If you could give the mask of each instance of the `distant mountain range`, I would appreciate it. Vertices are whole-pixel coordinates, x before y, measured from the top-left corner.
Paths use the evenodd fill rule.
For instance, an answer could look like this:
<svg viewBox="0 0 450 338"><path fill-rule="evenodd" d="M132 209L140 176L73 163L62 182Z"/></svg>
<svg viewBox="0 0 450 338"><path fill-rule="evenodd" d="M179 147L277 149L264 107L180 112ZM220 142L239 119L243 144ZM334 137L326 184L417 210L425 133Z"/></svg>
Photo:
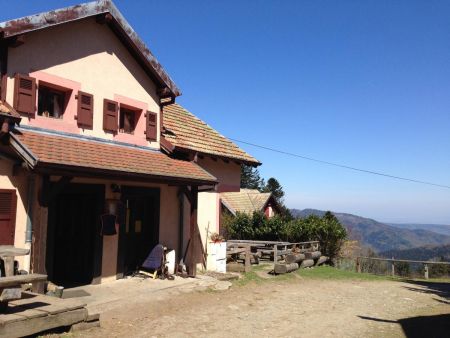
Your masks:
<svg viewBox="0 0 450 338"><path fill-rule="evenodd" d="M346 228L349 234L349 239L358 240L364 246L372 248L376 253L385 252L391 250L403 250L427 246L440 246L450 244L450 235L444 233L446 230L445 226L437 226L433 229L440 228L440 233L424 229L427 225L411 224L396 224L395 226L382 223L372 219L350 214L333 212L333 213ZM314 209L307 209L301 210L295 209L291 209L291 213L295 217L303 218L312 215L322 216L326 211Z"/></svg>
<svg viewBox="0 0 450 338"><path fill-rule="evenodd" d="M409 229L412 230L419 229L426 230L450 236L450 225L430 224L408 224L400 223L402 224L396 223L386 223L386 224L399 228Z"/></svg>
<svg viewBox="0 0 450 338"><path fill-rule="evenodd" d="M391 258L392 257L399 259L419 260L426 261L434 259L438 261L442 259L445 261L450 261L450 244L445 245L430 247L424 247L414 248L402 250L390 250L383 252L379 253L380 256Z"/></svg>

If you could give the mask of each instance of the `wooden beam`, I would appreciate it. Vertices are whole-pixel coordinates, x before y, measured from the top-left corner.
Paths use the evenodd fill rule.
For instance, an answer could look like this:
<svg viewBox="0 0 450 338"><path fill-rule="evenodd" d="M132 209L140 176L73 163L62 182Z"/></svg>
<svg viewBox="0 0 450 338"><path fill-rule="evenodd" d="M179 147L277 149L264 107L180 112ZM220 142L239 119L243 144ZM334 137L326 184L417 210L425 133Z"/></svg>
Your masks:
<svg viewBox="0 0 450 338"><path fill-rule="evenodd" d="M13 38L8 39L9 45L10 47L15 48L16 48L24 44L25 42L25 34L21 34L21 35L14 36Z"/></svg>
<svg viewBox="0 0 450 338"><path fill-rule="evenodd" d="M307 260L303 260L300 265L300 269L301 268L311 267L314 266L314 260L310 259L305 259Z"/></svg>
<svg viewBox="0 0 450 338"><path fill-rule="evenodd" d="M196 275L196 266L195 255L197 250L196 246L196 241L195 234L196 236L197 218L197 211L198 191L198 187L194 186L191 186L190 195L191 195L190 208L190 232L191 244L190 248L191 252L189 266L189 275L194 276Z"/></svg>
<svg viewBox="0 0 450 338"><path fill-rule="evenodd" d="M299 263L305 259L305 254L301 254L301 253L296 254L292 253L293 254L287 254L285 258L286 263Z"/></svg>
<svg viewBox="0 0 450 338"><path fill-rule="evenodd" d="M0 287L3 288L11 287L15 287L22 284L39 282L47 280L47 276L42 274L29 274L27 275L21 275L9 276L0 278Z"/></svg>
<svg viewBox="0 0 450 338"><path fill-rule="evenodd" d="M328 261L328 257L326 256L322 256L316 261L315 266L317 266L321 265L327 261Z"/></svg>
<svg viewBox="0 0 450 338"><path fill-rule="evenodd" d="M167 104L164 102L162 102L163 106L166 105L170 104L174 103L174 96L172 99L172 94L171 90L167 87L165 87L157 89L157 94L162 98L166 98L171 97L171 99L168 104Z"/></svg>
<svg viewBox="0 0 450 338"><path fill-rule="evenodd" d="M298 269L299 267L298 263L280 263L274 265L274 273L277 274L282 274L286 273L291 272Z"/></svg>
<svg viewBox="0 0 450 338"><path fill-rule="evenodd" d="M182 186L181 188L180 186L180 189L184 195L188 200L191 205L192 203L192 197L191 192L186 186Z"/></svg>
<svg viewBox="0 0 450 338"><path fill-rule="evenodd" d="M106 14L101 14L96 17L96 22L99 24L106 24L112 22L113 18L111 14L109 13L104 13Z"/></svg>
<svg viewBox="0 0 450 338"><path fill-rule="evenodd" d="M305 259L319 259L321 255L321 252L319 251L314 251L312 252L306 252L304 253L305 257Z"/></svg>
<svg viewBox="0 0 450 338"><path fill-rule="evenodd" d="M50 182L49 175L45 175L41 178L43 180L39 198L40 198L40 202L41 206L48 207L50 201L56 197L70 182L74 178L71 176L65 176L61 177L56 183Z"/></svg>
<svg viewBox="0 0 450 338"><path fill-rule="evenodd" d="M0 96L0 100L5 101L6 101L7 81L7 74L8 52L8 47L6 43L1 41L0 46Z"/></svg>

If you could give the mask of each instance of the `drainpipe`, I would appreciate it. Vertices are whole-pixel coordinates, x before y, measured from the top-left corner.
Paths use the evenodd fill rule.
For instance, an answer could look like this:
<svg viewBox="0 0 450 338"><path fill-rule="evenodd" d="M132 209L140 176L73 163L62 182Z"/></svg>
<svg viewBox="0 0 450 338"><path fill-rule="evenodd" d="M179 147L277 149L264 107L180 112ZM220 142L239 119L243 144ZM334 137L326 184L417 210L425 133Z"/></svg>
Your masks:
<svg viewBox="0 0 450 338"><path fill-rule="evenodd" d="M180 262L183 257L184 226L184 195L181 189L180 189L178 194L179 202L179 227L178 232L179 230L178 243L178 262Z"/></svg>
<svg viewBox="0 0 450 338"><path fill-rule="evenodd" d="M33 231L32 223L33 215L33 209L35 181L35 175L29 175L28 178L27 201L27 219L26 223L25 242L25 248L31 250L32 237ZM31 251L30 254L24 257L24 269L29 272L31 268Z"/></svg>

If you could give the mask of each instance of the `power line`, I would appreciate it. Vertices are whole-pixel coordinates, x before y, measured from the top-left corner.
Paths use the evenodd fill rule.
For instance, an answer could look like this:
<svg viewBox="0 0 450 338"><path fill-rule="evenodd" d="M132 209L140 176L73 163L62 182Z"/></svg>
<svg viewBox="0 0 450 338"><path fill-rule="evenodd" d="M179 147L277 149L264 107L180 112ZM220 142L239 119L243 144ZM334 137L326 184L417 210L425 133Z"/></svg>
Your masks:
<svg viewBox="0 0 450 338"><path fill-rule="evenodd" d="M391 178L410 182L450 189L450 186L431 182L424 181L392 175L385 173L370 170L362 169L342 164L332 162L318 159L293 153L277 149L256 144L236 139L230 138L232 140L236 142L267 150L278 153L307 160L319 163L351 170L371 174Z"/></svg>

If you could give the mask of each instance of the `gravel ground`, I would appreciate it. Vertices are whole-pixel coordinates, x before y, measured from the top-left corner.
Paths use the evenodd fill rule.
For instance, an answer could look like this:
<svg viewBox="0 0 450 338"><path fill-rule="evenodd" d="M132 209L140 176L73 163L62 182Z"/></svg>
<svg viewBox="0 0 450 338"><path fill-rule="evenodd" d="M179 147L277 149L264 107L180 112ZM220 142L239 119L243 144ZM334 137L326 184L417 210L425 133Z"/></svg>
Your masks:
<svg viewBox="0 0 450 338"><path fill-rule="evenodd" d="M101 319L101 327L73 334L77 336L92 337L284 337L445 337L450 331L450 284L422 283L390 281L385 280L375 281L319 279L304 278L296 274L290 279L250 282L243 286L233 285L230 289L223 291L214 291L210 290L185 292L181 290L162 296L152 298L151 295L127 300L103 313Z"/></svg>

